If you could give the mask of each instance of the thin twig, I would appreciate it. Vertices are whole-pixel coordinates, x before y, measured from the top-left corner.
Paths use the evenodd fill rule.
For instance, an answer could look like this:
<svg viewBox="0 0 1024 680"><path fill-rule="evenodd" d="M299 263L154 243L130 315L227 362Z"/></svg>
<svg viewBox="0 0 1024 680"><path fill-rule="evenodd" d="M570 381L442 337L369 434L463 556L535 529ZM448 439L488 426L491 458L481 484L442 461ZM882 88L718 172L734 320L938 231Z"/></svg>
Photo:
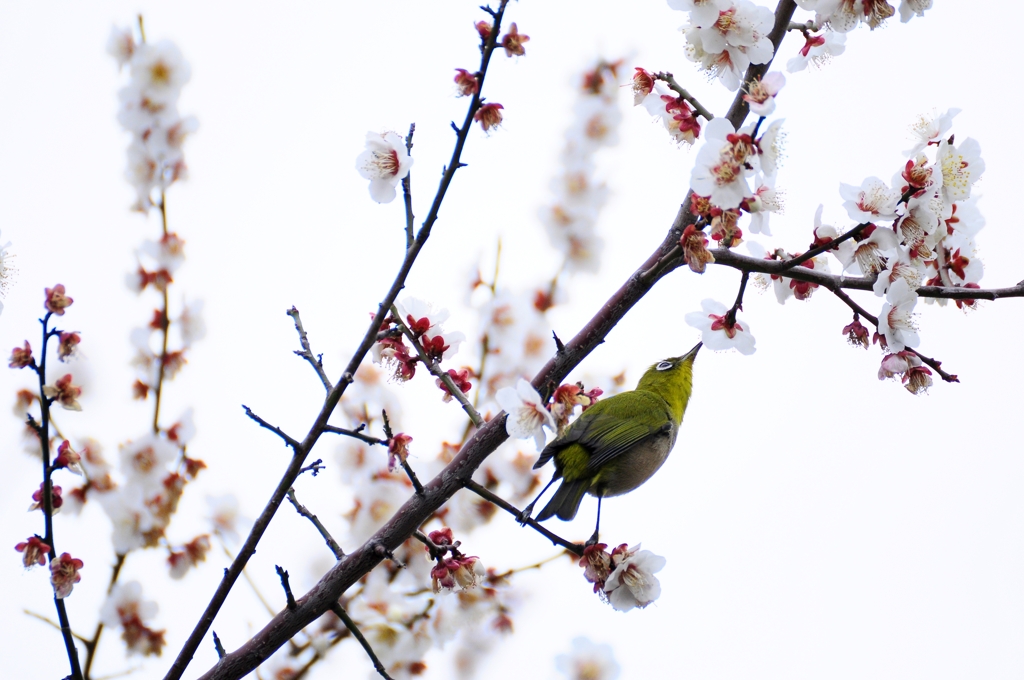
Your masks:
<svg viewBox="0 0 1024 680"><path fill-rule="evenodd" d="M861 315L874 325L877 330L879 323L878 318L872 315L865 310L847 294L839 288L829 288L834 294L856 313ZM947 372L941 368L941 362L933 358L928 357L922 354L915 349L907 347L905 349L918 357L921 361L935 370L945 382L959 382L958 376Z"/></svg>
<svg viewBox="0 0 1024 680"><path fill-rule="evenodd" d="M300 515L307 518L314 526L324 539L327 545L334 555L337 560L341 560L345 555L343 550L319 519L303 505L297 501L294 489L290 489L287 496L288 499Z"/></svg>
<svg viewBox="0 0 1024 680"><path fill-rule="evenodd" d="M406 222L405 226L406 238L406 249L410 248L414 241L414 216L412 207L411 186L411 171L403 178L402 183ZM408 134L405 139L407 151L411 156L413 145L413 137L415 130L415 123L411 123Z"/></svg>
<svg viewBox="0 0 1024 680"><path fill-rule="evenodd" d="M348 429L335 426L329 425L324 428L324 432L342 435L357 439L366 443L373 445L387 445L387 440L382 439L363 434L361 430L365 428L365 424L361 424L357 429Z"/></svg>
<svg viewBox="0 0 1024 680"><path fill-rule="evenodd" d="M43 615L27 609L23 609L23 613L29 616L37 619L49 625L58 631L61 629L60 625L56 622ZM75 638L84 644L88 644L89 640L78 634L72 633Z"/></svg>
<svg viewBox="0 0 1024 680"><path fill-rule="evenodd" d="M308 337L301 322L299 311L294 306L286 312L293 320L300 339L301 350L295 350L294 353L307 361L313 367L324 386L326 391L330 392L333 386L324 369L320 357L315 357L312 352Z"/></svg>
<svg viewBox="0 0 1024 680"><path fill-rule="evenodd" d="M296 606L296 602L290 587L289 573L279 565L275 565L275 570L280 580L281 584L286 596L286 607L290 610L294 610Z"/></svg>
<svg viewBox="0 0 1024 680"><path fill-rule="evenodd" d="M742 309L742 304L746 286L748 282L749 272L743 271L739 288L734 304L731 309L727 312L726 319L728 326L735 324L737 312Z"/></svg>
<svg viewBox="0 0 1024 680"><path fill-rule="evenodd" d="M248 417L256 422L262 427L270 430L282 438L287 445L297 452L301 444L296 440L285 433L279 427L272 425L257 415L246 405L242 405Z"/></svg>
<svg viewBox="0 0 1024 680"><path fill-rule="evenodd" d="M369 657L376 671L386 680L392 680L391 676L389 676L384 666L374 652L369 643L363 635L356 624L340 604L335 602L330 610L337 615L356 639L357 639Z"/></svg>
<svg viewBox="0 0 1024 680"><path fill-rule="evenodd" d="M715 259L715 264L755 273L776 274L784 274L787 278L819 284L832 290L839 289L872 291L876 277L851 277L831 274L820 270L803 267L785 268L789 261L771 260L743 255L729 249L718 248L711 251ZM975 289L962 287L922 286L915 290L920 297L957 300L994 300L1006 298L1024 297L1024 281L1013 286L995 289Z"/></svg>
<svg viewBox="0 0 1024 680"><path fill-rule="evenodd" d="M857 225L838 237L816 247L812 248L798 256L784 261L781 271L786 271L802 264L820 254L834 249L843 242L859 235L866 227L871 226L871 223L863 223Z"/></svg>
<svg viewBox="0 0 1024 680"><path fill-rule="evenodd" d="M226 654L226 651L221 642L219 637L216 632L217 631L212 631L212 636L216 652L219 659L223 659Z"/></svg>
<svg viewBox="0 0 1024 680"><path fill-rule="evenodd" d="M401 466L409 478L418 496L424 494L424 489L420 481L408 462L407 458L403 456L399 456ZM388 444L392 440L393 436L386 410L382 410L383 425Z"/></svg>
<svg viewBox="0 0 1024 680"><path fill-rule="evenodd" d="M427 367L428 371L443 383L451 395L457 400L477 428L481 427L484 422L483 417L478 413L464 393L457 387L449 374L441 369L439 362L433 361L423 348L417 336L401 319L396 306L392 305L392 314L394 322L401 330L413 346L423 364Z"/></svg>
<svg viewBox="0 0 1024 680"><path fill-rule="evenodd" d="M522 511L476 482L469 479L464 488L473 492L511 514L519 520ZM534 529L557 545L561 546L578 557L582 557L584 546L579 544L573 543L553 533L531 518L526 518L523 523Z"/></svg>
<svg viewBox="0 0 1024 680"><path fill-rule="evenodd" d="M666 72L660 72L653 75L655 78L661 80L667 84L670 89L674 91L683 99L693 106L695 112L709 121L715 116L705 107L691 94L676 81L672 73Z"/></svg>

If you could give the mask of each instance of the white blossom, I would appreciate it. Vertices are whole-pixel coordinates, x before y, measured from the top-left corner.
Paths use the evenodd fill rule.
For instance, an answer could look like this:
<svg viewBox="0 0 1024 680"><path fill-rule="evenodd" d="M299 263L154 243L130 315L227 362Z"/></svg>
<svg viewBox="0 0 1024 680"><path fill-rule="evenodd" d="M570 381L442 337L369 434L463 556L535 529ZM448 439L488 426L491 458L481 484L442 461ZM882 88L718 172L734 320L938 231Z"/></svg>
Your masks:
<svg viewBox="0 0 1024 680"><path fill-rule="evenodd" d="M369 190L372 199L379 203L390 203L397 195L396 187L408 174L414 160L409 155L405 143L401 136L394 132L377 133L368 131L365 142L366 150L356 158L356 169L364 178L370 180Z"/></svg>
<svg viewBox="0 0 1024 680"><path fill-rule="evenodd" d="M534 438L538 451L543 449L546 437L544 431L545 426L554 432L556 426L553 418L545 406L540 395L526 379L519 379L516 388L506 387L497 391L495 399L508 415L506 422L506 430L510 436L522 439Z"/></svg>
<svg viewBox="0 0 1024 680"><path fill-rule="evenodd" d="M617 565L605 582L604 590L611 605L618 611L628 611L635 607L644 608L659 597L661 593L660 581L653 575L665 567L666 559L647 550L640 550L639 544L621 555L621 561L616 562L618 556L613 553L612 563Z"/></svg>
<svg viewBox="0 0 1024 680"><path fill-rule="evenodd" d="M734 348L744 355L755 353L755 339L751 333L749 324L740 322L738 316L733 324L727 324L727 309L725 305L712 299L706 299L701 302L702 311L689 313L684 317L687 324L701 331L701 339L705 347L714 350L725 350Z"/></svg>

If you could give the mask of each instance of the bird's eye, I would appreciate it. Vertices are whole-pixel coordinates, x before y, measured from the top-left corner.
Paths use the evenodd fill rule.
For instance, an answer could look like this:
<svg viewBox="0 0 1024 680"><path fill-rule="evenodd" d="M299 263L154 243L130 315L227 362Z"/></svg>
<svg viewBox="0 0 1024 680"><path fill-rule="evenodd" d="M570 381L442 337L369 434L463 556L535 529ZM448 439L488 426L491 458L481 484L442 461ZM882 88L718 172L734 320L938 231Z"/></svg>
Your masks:
<svg viewBox="0 0 1024 680"><path fill-rule="evenodd" d="M673 363L669 361L661 361L656 366L656 370L660 371L664 371L669 369L673 367Z"/></svg>

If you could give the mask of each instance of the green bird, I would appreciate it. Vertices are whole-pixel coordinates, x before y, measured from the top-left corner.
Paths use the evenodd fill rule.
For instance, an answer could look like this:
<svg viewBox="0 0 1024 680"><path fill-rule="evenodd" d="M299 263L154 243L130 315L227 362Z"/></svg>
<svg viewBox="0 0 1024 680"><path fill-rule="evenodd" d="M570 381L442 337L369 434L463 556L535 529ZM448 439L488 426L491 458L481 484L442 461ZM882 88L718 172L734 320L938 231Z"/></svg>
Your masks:
<svg viewBox="0 0 1024 680"><path fill-rule="evenodd" d="M535 500L524 509L520 517L522 522L529 517L534 505L557 480L563 480L554 495L536 518L539 522L556 515L566 521L575 518L584 493L598 498L597 525L588 545L598 542L602 498L628 493L646 482L664 463L673 447L692 391L693 362L703 343L699 343L686 354L658 362L645 372L635 389L598 401L579 416L563 434L545 447L533 468L538 469L553 459L555 466L554 475Z"/></svg>

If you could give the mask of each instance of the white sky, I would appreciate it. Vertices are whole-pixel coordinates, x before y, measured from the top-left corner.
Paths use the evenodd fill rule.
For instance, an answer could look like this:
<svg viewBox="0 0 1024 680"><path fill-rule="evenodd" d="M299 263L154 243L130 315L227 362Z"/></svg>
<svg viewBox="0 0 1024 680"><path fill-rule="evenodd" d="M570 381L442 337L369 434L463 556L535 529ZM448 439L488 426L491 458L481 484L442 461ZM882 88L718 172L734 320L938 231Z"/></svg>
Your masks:
<svg viewBox="0 0 1024 680"><path fill-rule="evenodd" d="M66 318L96 367L83 414L60 415L67 430L101 439L112 457L118 443L145 432L148 409L130 401L129 330L148 321L152 299L138 300L123 287L138 242L157 233L158 223L128 212L133 193L122 177L127 137L114 120L121 79L104 49L110 28L144 12L149 38L175 40L193 67L180 110L198 116L201 128L186 146L191 178L168 193L170 224L189 243L176 294L204 298L209 332L167 394L166 419L193 405L199 433L190 451L211 465L183 502L182 513L201 516L206 494L237 493L250 519L262 508L288 456L279 442L243 417L242 402L296 436L306 432L323 394L314 374L290 353L298 344L285 310L295 304L332 377L336 378L402 256L401 203L374 205L353 165L367 131L417 126L413 183L417 215L424 215L466 103L452 98L454 67L475 68L477 2L411 2L264 4L178 2L6 3L0 8L0 243L11 239L19 272L0 320L0 351L37 339L43 287L63 282L76 301ZM850 314L823 291L801 304L751 292L744 311L758 341L756 355L701 353L694 396L676 449L663 470L639 492L604 504L603 535L666 555L662 597L650 609L621 614L598 602L576 568L563 561L518 580L530 592L515 619L516 630L481 672L492 677L554 677L551 659L578 635L613 644L625 678L1019 678L1024 671L1024 503L1017 392L1024 373L1014 342L1024 328L1019 300L988 303L971 314L920 305L921 349L963 380L916 398L874 377L880 354L849 349L839 333ZM901 166L910 122L933 108L962 107L953 132L979 139L988 168L978 190L988 225L978 238L990 288L1021 280L1014 137L1016 45L1009 29L1024 22L1018 3L941 3L923 19L850 35L847 52L824 71L791 75L776 115L786 118L787 158L779 177L788 205L764 245L805 248L815 207L824 202L826 220L847 223L837 186L875 175L887 179ZM682 54L681 15L662 3L521 1L507 13L531 39L524 59L496 58L485 93L506 108L504 128L486 138L476 131L408 292L453 309L452 328L475 329L460 288L470 266L503 237L505 282L526 286L550 276L557 264L537 219L570 114L572 78L598 54L673 73L713 111L722 112L732 95L698 75ZM551 316L555 331L570 338L661 240L684 195L694 153L675 148L642 109L627 109L619 146L601 153L599 171L613 193L599 227L608 244L601 274L569 280L569 305ZM631 383L650 362L692 347L697 335L681 319L706 297L732 301L739 274L713 267L703 278L682 270L666 278L585 362L580 372L608 375L627 368ZM0 646L8 677L59 677L67 673L60 636L20 610L54 614L48 582L42 571L24 573L13 549L0 564L6 594L0 601ZM131 557L126 577L155 578L169 642L166 657L134 677L161 677L220 579L219 557L183 582L166 582L157 553ZM67 603L74 626L90 631L112 561L106 518L94 507L79 520L58 519L58 547L85 559L84 579ZM273 564L288 568L300 593L319 578L323 544L289 511L280 514L250 568L266 594L279 600ZM10 464L0 482L4 536L9 546L42 529L38 515L24 513L39 472L20 450L18 423L9 416L0 434ZM544 540L501 517L470 543L488 566L515 567L552 554ZM460 431L458 414L422 380L407 386L405 429L426 447ZM213 628L232 649L268 619L242 582ZM314 511L340 527L348 496L333 472L298 487ZM352 645L313 674L316 679L370 666ZM590 534L594 503L588 498L576 523L552 528L579 540ZM114 635L96 667L101 675L127 668ZM0 371L0 391L9 401L30 376ZM213 647L204 643L186 678L212 666ZM333 442L324 441L314 454L332 463ZM435 654L430 677L444 677L445 660ZM794 36L783 45L783 63L801 44ZM877 312L879 300L862 294L861 302ZM183 538L202 524L175 526Z"/></svg>

